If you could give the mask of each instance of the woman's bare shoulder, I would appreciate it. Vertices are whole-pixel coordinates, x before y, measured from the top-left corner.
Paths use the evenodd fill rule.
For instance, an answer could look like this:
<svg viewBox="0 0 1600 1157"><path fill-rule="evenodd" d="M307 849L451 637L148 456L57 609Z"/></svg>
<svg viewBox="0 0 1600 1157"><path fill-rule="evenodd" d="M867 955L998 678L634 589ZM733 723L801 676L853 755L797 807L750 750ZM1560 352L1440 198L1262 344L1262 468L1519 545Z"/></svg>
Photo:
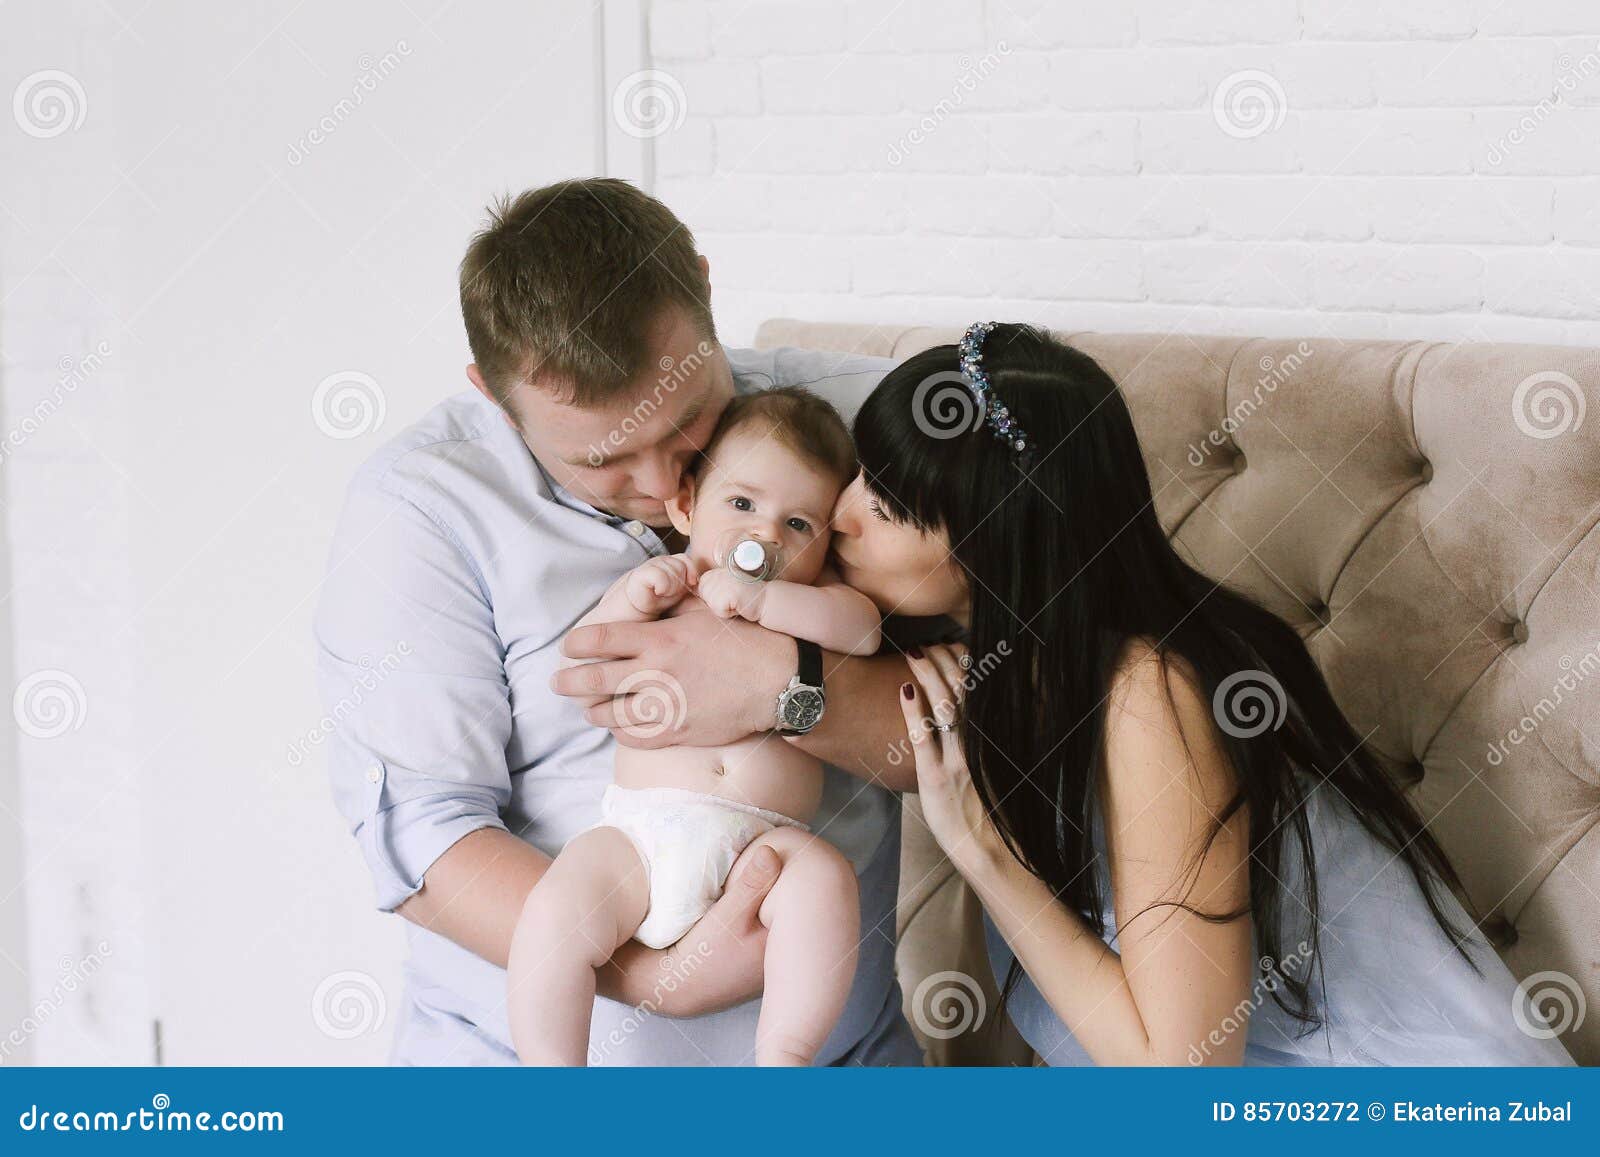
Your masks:
<svg viewBox="0 0 1600 1157"><path fill-rule="evenodd" d="M1127 713L1134 718L1167 718L1176 710L1182 716L1190 715L1197 706L1204 717L1209 718L1203 682L1194 667L1180 655L1160 647L1156 640L1145 637L1133 637L1124 643L1113 667L1108 689L1108 706L1112 717Z"/></svg>
<svg viewBox="0 0 1600 1157"><path fill-rule="evenodd" d="M1132 638L1123 646L1110 678L1106 720L1107 770L1113 781L1112 787L1141 785L1147 790L1160 791L1174 774L1196 775L1206 786L1205 795L1230 792L1232 779L1221 744L1221 737L1202 678L1189 661L1147 638Z"/></svg>

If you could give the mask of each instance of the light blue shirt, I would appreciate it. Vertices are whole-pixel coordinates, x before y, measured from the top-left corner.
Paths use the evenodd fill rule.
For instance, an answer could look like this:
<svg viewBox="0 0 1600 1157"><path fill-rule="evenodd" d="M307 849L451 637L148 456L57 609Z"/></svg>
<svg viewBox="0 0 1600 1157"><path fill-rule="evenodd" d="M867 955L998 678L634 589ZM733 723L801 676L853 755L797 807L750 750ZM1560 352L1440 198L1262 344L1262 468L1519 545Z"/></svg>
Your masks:
<svg viewBox="0 0 1600 1157"><path fill-rule="evenodd" d="M648 527L601 513L554 485L495 407L471 390L445 400L368 460L353 478L336 535L315 624L320 692L335 729L327 742L331 788L375 879L378 907L391 911L420 888L430 865L457 840L481 827L503 828L550 855L598 819L601 794L612 778L613 738L585 721L580 705L549 690L561 638L617 577L665 547ZM860 874L863 934L858 971L848 1007L818 1061L917 1063L893 978L894 906L898 872L898 807L894 795L830 766L815 830L849 857ZM408 924L410 951L394 1058L413 1064L514 1064L505 1010L505 972L442 937ZM692 1021L649 1016L603 998L596 1001L590 1054L606 1064L737 1064L751 1061L759 1000ZM781 385L810 385L850 415L892 363L879 359L792 350L727 352L739 393Z"/></svg>
<svg viewBox="0 0 1600 1157"><path fill-rule="evenodd" d="M1565 1066L1573 1064L1561 1041L1529 1018L1527 996L1449 889L1441 890L1440 903L1455 928L1470 931L1469 964L1440 929L1407 865L1365 828L1338 789L1313 776L1303 775L1304 813L1312 839L1318 906L1318 938L1313 950L1304 866L1296 850L1286 853L1280 866L1283 895L1280 958L1268 956L1257 941L1254 956L1260 967L1246 999L1189 1049L1188 1064L1203 1064L1240 1032L1245 1033L1244 1067L1489 1065L1494 1066ZM1024 973L1007 1006L1012 1021L1043 1062L1052 1066L1092 1065L1090 1054L1056 1015L1034 982ZM1296 1021L1277 1001L1285 976L1307 981L1323 1023L1313 1028ZM1107 943L1115 947L1116 915L1110 892L1103 816L1097 814L1092 831L1105 906L1101 914ZM994 925L985 918L987 947L996 978L1005 979L1015 957Z"/></svg>

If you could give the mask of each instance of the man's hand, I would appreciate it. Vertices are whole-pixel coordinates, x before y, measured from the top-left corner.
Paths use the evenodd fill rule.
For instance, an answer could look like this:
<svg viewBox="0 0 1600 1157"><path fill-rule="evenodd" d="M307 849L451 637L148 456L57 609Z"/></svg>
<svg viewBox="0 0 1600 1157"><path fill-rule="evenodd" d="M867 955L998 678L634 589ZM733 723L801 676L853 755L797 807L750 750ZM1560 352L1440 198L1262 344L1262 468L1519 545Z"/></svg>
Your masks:
<svg viewBox="0 0 1600 1157"><path fill-rule="evenodd" d="M759 920L760 908L781 869L781 861L769 845L752 846L731 870L722 898L670 949L653 951L630 939L598 974L598 992L609 998L671 1017L702 1016L749 1000L762 994L766 929Z"/></svg>
<svg viewBox="0 0 1600 1157"><path fill-rule="evenodd" d="M765 593L770 589L766 582L752 582L739 578L728 567L718 567L708 571L700 578L698 592L701 599L713 613L724 619L738 617L754 622L760 622Z"/></svg>
<svg viewBox="0 0 1600 1157"><path fill-rule="evenodd" d="M720 620L710 615L690 614L668 619L638 623L599 623L573 628L561 643L564 656L587 661L555 672L550 684L557 693L589 702L585 717L593 724L611 729L620 744L640 748L658 748L677 745L719 746L774 727L776 698L797 669L794 640L740 619ZM677 708L669 727L660 725L660 688L671 687Z"/></svg>

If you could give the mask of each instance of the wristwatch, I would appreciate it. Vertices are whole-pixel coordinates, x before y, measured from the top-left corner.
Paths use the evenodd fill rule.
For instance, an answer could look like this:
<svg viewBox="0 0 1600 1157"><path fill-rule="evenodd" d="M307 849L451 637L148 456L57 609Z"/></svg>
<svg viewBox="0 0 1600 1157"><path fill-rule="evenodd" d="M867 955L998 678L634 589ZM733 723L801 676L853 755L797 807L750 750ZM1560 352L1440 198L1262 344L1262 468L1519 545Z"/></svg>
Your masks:
<svg viewBox="0 0 1600 1157"><path fill-rule="evenodd" d="M825 708L822 656L820 647L816 643L803 639L796 639L798 654L798 672L776 699L776 730L782 735L798 735L807 733L821 721Z"/></svg>

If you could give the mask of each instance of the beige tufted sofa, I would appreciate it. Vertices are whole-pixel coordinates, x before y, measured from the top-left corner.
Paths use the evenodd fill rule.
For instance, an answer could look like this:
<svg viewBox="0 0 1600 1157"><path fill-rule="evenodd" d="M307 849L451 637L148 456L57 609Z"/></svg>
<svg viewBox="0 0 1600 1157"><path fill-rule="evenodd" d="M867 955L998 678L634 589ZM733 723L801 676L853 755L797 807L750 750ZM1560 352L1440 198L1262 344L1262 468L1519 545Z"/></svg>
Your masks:
<svg viewBox="0 0 1600 1157"><path fill-rule="evenodd" d="M1347 714L1407 787L1462 875L1468 904L1514 973L1535 989L1581 1002L1584 1017L1561 1038L1580 1064L1600 1065L1600 437L1600 414L1584 417L1586 403L1600 404L1600 350L1562 347L1081 333L1060 335L1098 360L1126 392L1140 435L1162 525L1200 569L1261 601L1300 630ZM909 813L902 862L899 966L909 1005L925 977L944 970L966 971L992 986L976 935L977 905ZM774 320L762 325L756 344L862 352L900 358L959 337L959 329L833 325ZM933 1062L1026 1063L1027 1053L1005 1026L952 1038L922 1034ZM920 1029L940 1023L913 1007Z"/></svg>

